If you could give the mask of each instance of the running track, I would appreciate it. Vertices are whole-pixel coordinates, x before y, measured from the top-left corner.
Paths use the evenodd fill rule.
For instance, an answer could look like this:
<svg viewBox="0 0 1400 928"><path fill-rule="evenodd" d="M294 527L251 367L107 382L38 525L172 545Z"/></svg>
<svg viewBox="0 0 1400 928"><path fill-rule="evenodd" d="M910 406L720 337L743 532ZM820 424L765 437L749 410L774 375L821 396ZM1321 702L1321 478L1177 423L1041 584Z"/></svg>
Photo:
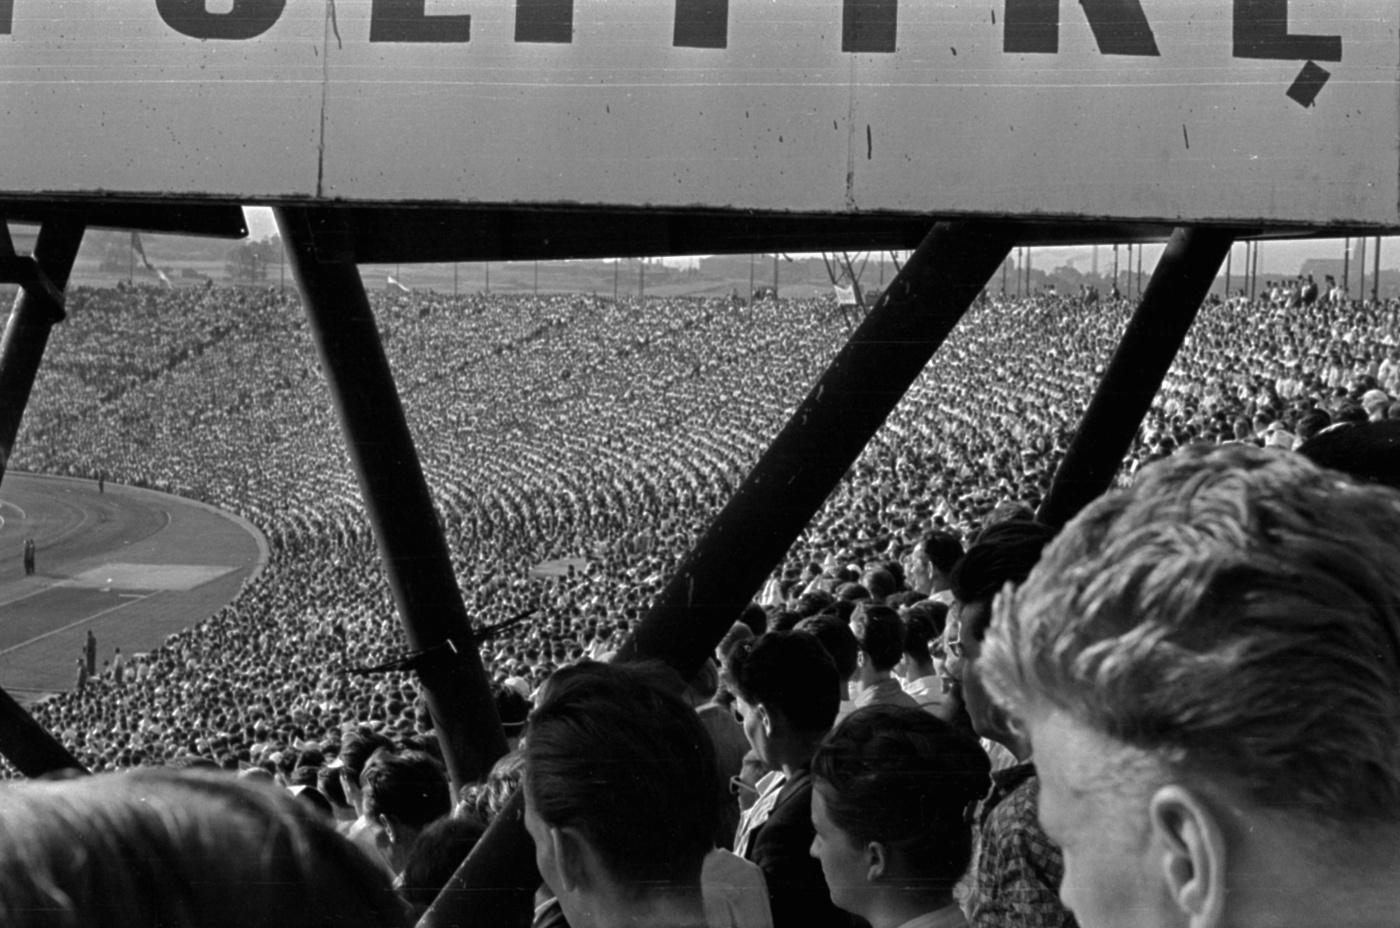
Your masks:
<svg viewBox="0 0 1400 928"><path fill-rule="evenodd" d="M98 639L98 668L120 646L124 656L154 650L171 633L198 623L235 597L244 582L264 566L268 552L261 534L244 520L203 505L164 494L108 483L102 495L93 481L10 473L0 482L0 685L22 703L75 686L75 663L90 628ZM26 578L22 561L23 541L30 536L37 542L37 572Z"/></svg>

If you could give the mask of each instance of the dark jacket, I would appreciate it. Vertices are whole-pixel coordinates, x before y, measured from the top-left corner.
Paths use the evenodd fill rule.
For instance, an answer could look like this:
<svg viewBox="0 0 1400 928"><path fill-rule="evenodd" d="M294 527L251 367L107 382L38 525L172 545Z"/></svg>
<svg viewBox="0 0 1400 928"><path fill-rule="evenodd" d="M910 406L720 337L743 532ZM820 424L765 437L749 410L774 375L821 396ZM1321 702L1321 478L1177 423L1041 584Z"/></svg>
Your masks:
<svg viewBox="0 0 1400 928"><path fill-rule="evenodd" d="M813 781L805 769L783 786L774 808L754 839L750 859L762 869L768 885L774 928L851 928L865 923L833 905L819 861L809 853L816 834L811 819Z"/></svg>

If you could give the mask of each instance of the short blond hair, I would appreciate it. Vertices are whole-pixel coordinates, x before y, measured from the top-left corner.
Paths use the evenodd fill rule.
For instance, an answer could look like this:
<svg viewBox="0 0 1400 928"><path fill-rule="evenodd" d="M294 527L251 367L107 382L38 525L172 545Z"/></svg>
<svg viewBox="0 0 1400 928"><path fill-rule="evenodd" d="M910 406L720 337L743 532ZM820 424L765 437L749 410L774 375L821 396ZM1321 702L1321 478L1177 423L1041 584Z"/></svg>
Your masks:
<svg viewBox="0 0 1400 928"><path fill-rule="evenodd" d="M1051 543L1023 587L1000 594L979 663L990 693L1014 713L1052 707L1181 773L1231 783L1260 807L1305 815L1323 825L1400 824L1400 494L1318 468L1301 457L1236 445L1213 449L1195 446L1145 469L1131 489L1098 499Z"/></svg>

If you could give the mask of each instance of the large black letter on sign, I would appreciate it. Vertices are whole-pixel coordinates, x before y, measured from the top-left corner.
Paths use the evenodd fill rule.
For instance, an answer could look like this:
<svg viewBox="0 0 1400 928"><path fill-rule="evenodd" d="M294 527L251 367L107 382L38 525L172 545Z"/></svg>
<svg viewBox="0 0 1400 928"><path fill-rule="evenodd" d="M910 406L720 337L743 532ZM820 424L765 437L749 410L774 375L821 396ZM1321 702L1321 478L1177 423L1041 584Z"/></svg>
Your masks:
<svg viewBox="0 0 1400 928"><path fill-rule="evenodd" d="M892 53L896 52L897 26L897 0L843 0L842 51L848 53Z"/></svg>
<svg viewBox="0 0 1400 928"><path fill-rule="evenodd" d="M372 0L369 42L460 43L470 42L471 15L448 15L428 16L425 11L426 0Z"/></svg>
<svg viewBox="0 0 1400 928"><path fill-rule="evenodd" d="M728 0L676 0L673 39L673 47L713 48L722 49L727 47Z"/></svg>
<svg viewBox="0 0 1400 928"><path fill-rule="evenodd" d="M1004 31L1003 50L1007 53L1033 53L1054 54L1058 52L1059 18L1059 0L1006 0L1004 15Z"/></svg>
<svg viewBox="0 0 1400 928"><path fill-rule="evenodd" d="M1159 56L1153 32L1138 0L1079 0L1101 53L1108 55ZM1003 50L1008 53L1057 53L1060 21L1060 0L1006 0Z"/></svg>
<svg viewBox="0 0 1400 928"><path fill-rule="evenodd" d="M1341 36L1293 35L1288 34L1288 0L1234 0L1233 37L1233 57L1249 59L1317 60L1338 62L1342 60Z"/></svg>
<svg viewBox="0 0 1400 928"><path fill-rule="evenodd" d="M13 0L0 0L0 34L11 34L12 30L13 4Z"/></svg>
<svg viewBox="0 0 1400 928"><path fill-rule="evenodd" d="M167 25L179 33L196 39L243 40L254 38L269 30L279 19L286 5L286 0L234 0L231 11L224 13L208 13L205 0L156 0L157 12Z"/></svg>
<svg viewBox="0 0 1400 928"><path fill-rule="evenodd" d="M571 44L573 35L572 0L516 0L514 41L518 43L548 43Z"/></svg>

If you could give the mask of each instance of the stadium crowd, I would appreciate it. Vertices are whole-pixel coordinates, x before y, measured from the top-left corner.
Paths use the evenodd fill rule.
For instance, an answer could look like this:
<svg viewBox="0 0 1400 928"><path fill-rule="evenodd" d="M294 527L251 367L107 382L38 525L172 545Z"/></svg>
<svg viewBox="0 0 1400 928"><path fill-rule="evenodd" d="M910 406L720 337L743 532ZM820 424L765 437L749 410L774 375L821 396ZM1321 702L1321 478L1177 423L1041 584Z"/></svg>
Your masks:
<svg viewBox="0 0 1400 928"><path fill-rule="evenodd" d="M1125 301L989 297L974 307L782 562L708 670L689 682L592 664L617 648L676 565L840 345L846 331L824 301L608 300L585 296L511 297L375 294L376 313L471 616L480 628L530 610L529 621L481 644L508 732L516 736L533 706L524 753L509 754L488 779L451 796L424 701L409 674L349 675L406 649L297 299L274 290L159 289L76 290L33 394L12 467L162 488L240 513L267 534L271 563L235 600L134 663L36 705L34 715L95 772L149 766L216 767L287 787L318 816L367 846L406 906L421 911L521 782L546 888L537 923L606 924L633 881L672 882L686 891L631 902L664 924L899 925L932 912L985 924L1073 924L1058 895L1059 850L1044 836L1016 862L1006 849L1034 829L1037 784L1024 734L988 698L975 672L997 590L1027 578L1051 536L1028 523L1133 307ZM1123 464L1122 484L1146 465L1197 442L1290 449L1337 422L1387 419L1400 395L1400 307L1311 302L1279 286L1257 301L1207 304ZM663 791L644 795L634 776L586 795L568 787L605 731L608 748L712 768L686 795L731 785L727 801L683 810ZM693 705L716 750L695 759L644 720L609 713L595 689L655 702L656 718ZM923 808L915 835L879 799L922 778L943 784L945 806ZM616 807L618 794L673 822L685 840L660 840ZM992 690L1007 701L1026 698L994 636ZM642 829L602 842L592 820ZM876 865L896 878L875 891L864 885ZM1030 891L1006 874L1041 872ZM851 854L879 844L878 863Z"/></svg>

